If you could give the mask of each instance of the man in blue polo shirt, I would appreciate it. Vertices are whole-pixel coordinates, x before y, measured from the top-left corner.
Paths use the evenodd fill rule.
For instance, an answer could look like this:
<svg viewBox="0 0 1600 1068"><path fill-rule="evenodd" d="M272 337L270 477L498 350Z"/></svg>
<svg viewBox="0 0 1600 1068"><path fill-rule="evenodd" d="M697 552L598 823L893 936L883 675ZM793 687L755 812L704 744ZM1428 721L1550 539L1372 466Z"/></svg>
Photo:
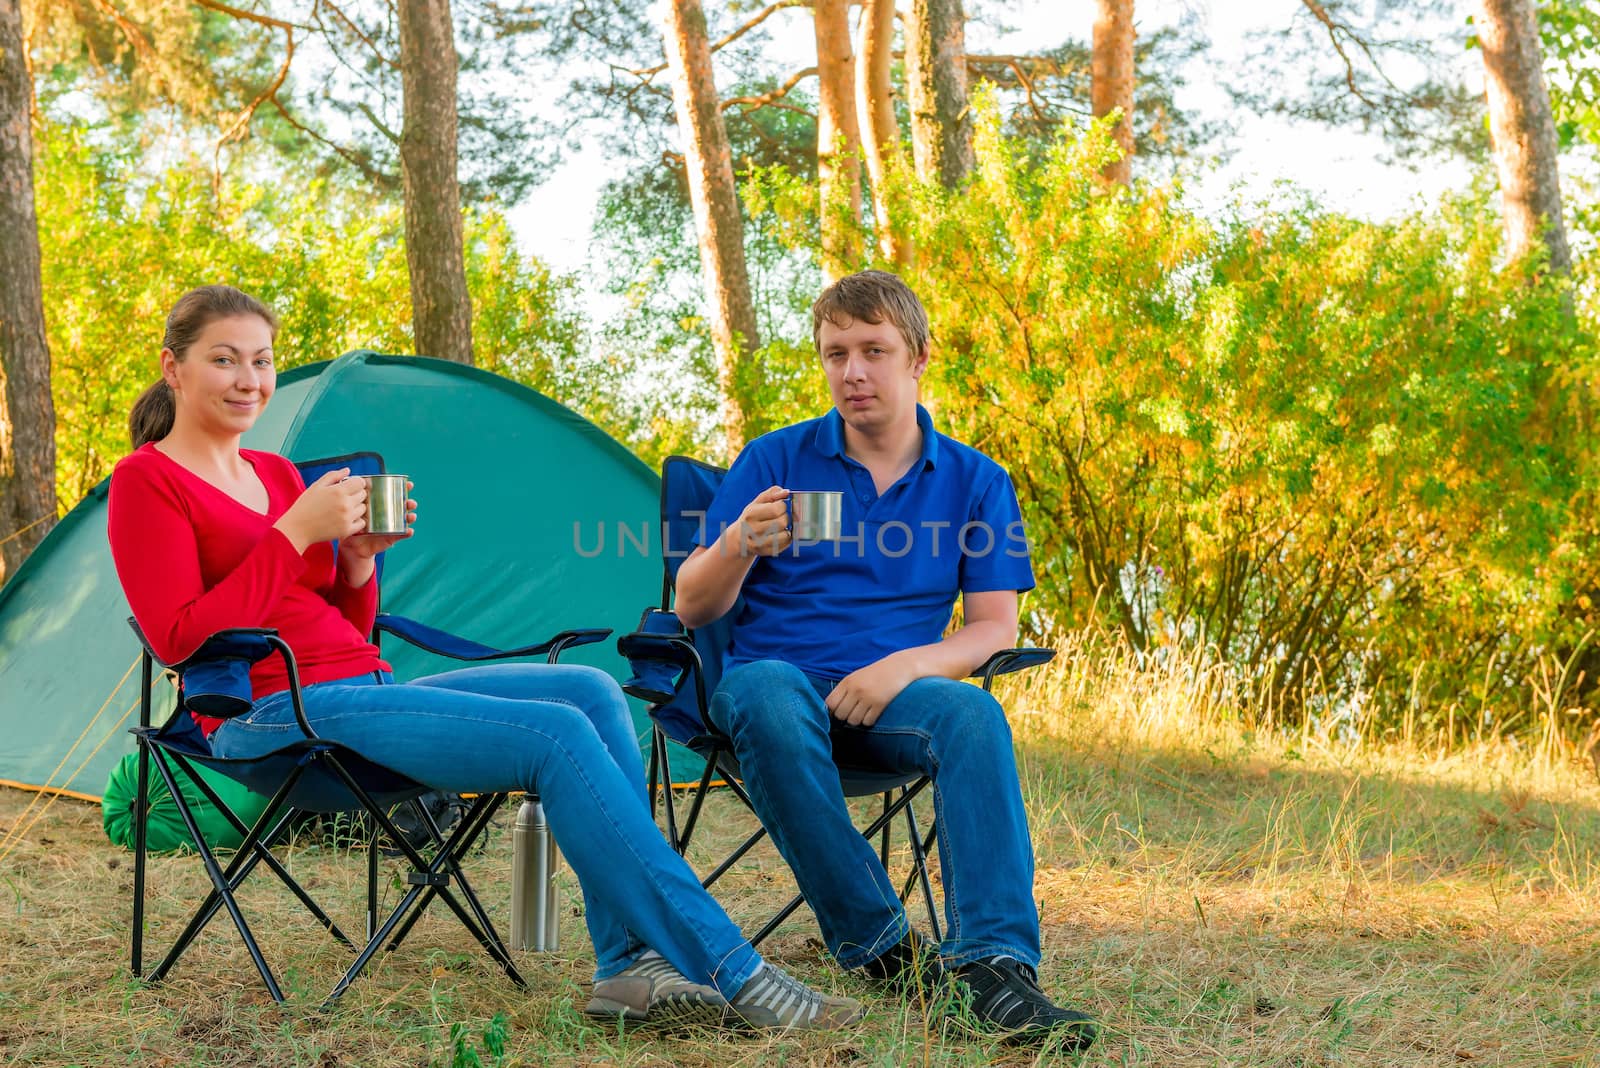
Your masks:
<svg viewBox="0 0 1600 1068"><path fill-rule="evenodd" d="M731 738L756 810L794 872L836 960L895 985L950 972L970 989L970 1010L981 1024L1016 1039L1058 1036L1072 1046L1088 1045L1096 1033L1089 1016L1054 1005L1038 988L1039 920L1033 897L1033 854L1007 721L999 704L981 688L959 681L1017 637L1018 595L1034 586L1016 495L1005 469L977 451L937 432L918 400L919 379L931 355L927 315L914 293L891 273L867 271L841 279L823 293L813 308L814 336L835 406L827 415L759 437L741 451L708 512L699 545L681 567L677 585L677 615L691 629L717 620L744 595L722 681L710 702L710 716ZM852 826L834 761L931 775L933 782L949 935L935 956L920 943L873 848ZM786 499L793 490L843 493L842 538L835 542L794 542ZM963 600L963 626L945 636L958 594Z"/></svg>

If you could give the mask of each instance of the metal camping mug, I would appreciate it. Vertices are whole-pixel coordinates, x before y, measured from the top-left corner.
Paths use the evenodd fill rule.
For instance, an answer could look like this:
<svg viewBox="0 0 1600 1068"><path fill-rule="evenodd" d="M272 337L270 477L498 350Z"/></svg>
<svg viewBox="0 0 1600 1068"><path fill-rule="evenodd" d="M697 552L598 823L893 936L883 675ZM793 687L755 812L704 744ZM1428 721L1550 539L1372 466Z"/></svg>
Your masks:
<svg viewBox="0 0 1600 1068"><path fill-rule="evenodd" d="M834 491L795 491L787 498L793 542L830 542L840 540L842 533L842 517L843 493Z"/></svg>
<svg viewBox="0 0 1600 1068"><path fill-rule="evenodd" d="M401 474L379 474L368 476L367 524L364 533L380 535L404 535L407 530L406 516L407 486L408 476Z"/></svg>

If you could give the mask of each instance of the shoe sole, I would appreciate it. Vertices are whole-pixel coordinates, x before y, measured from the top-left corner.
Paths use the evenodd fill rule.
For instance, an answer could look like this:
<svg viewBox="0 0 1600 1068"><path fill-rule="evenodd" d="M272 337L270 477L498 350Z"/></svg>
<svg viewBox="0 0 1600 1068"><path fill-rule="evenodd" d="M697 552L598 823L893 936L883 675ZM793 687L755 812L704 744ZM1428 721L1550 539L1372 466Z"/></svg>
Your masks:
<svg viewBox="0 0 1600 1068"><path fill-rule="evenodd" d="M727 1013L726 1003L713 1002L693 995L669 996L658 1000L647 1009L641 1010L637 1006L603 997L593 997L585 1007L584 1014L593 1018L615 1019L619 1017L633 1023L678 1025L689 1024L720 1024Z"/></svg>
<svg viewBox="0 0 1600 1068"><path fill-rule="evenodd" d="M1059 1042L1064 1052L1082 1052L1094 1044L1098 1037L1098 1024L1094 1022L1082 1023L1063 1023L1053 1027L1036 1027L1004 1028L986 1022L955 1016L946 1016L943 1025L967 1037L998 1041L1007 1046L1037 1046L1055 1040Z"/></svg>
<svg viewBox="0 0 1600 1068"><path fill-rule="evenodd" d="M824 1031L841 1030L860 1022L866 1016L866 1006L858 1006L848 1018L828 1023L805 1023L793 1022L785 1023L772 1016L759 1020L730 1007L730 1021L743 1028L755 1030L784 1032L793 1030L810 1031Z"/></svg>

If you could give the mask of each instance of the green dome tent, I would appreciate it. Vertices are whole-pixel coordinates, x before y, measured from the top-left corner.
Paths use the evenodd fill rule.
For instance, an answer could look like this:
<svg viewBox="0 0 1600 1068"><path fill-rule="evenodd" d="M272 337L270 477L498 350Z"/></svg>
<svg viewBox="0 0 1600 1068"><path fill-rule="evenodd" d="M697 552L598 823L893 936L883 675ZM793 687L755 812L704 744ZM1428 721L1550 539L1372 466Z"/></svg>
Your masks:
<svg viewBox="0 0 1600 1068"><path fill-rule="evenodd" d="M642 609L659 595L658 476L620 444L572 411L532 390L488 372L444 361L356 352L281 374L275 396L243 444L301 461L369 450L383 454L388 471L411 475L420 509L416 534L385 558L382 608L485 643L507 646L540 640L561 629L605 626L621 634L635 627ZM106 541L106 482L101 483L64 518L0 591L0 782L97 799L112 768L133 746L126 727L137 722L138 650ZM383 649L401 679L449 668L450 664L391 639ZM571 651L562 662L593 664L623 679L628 669L610 641ZM170 709L171 687L158 679L157 715ZM648 740L644 710L634 705L642 739Z"/></svg>

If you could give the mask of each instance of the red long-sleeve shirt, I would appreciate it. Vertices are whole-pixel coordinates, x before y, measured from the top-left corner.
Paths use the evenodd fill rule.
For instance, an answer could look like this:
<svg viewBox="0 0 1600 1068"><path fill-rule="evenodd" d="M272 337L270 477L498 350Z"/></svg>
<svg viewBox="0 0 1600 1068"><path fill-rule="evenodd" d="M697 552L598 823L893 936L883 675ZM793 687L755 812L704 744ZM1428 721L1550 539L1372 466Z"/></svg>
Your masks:
<svg viewBox="0 0 1600 1068"><path fill-rule="evenodd" d="M148 444L120 460L112 475L108 504L109 540L117 572L133 614L158 657L171 664L190 656L211 633L231 627L274 627L293 651L302 686L390 668L367 639L377 610L377 580L353 589L340 578L332 542L314 543L302 555L273 524L305 490L298 470L285 458L269 453L241 449L269 493L266 513L252 510ZM254 699L289 687L282 660L276 653L259 662L250 673ZM208 734L220 721L197 717Z"/></svg>

